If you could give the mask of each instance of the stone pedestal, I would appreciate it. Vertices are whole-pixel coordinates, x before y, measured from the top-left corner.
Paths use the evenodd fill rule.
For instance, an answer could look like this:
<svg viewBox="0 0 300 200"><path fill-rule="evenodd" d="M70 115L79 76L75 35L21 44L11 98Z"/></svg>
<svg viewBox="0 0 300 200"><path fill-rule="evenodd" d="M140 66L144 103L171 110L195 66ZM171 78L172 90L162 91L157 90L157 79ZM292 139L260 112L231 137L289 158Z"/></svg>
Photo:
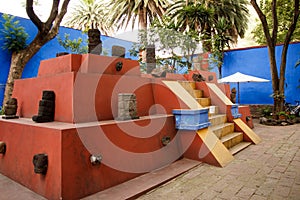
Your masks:
<svg viewBox="0 0 300 200"><path fill-rule="evenodd" d="M126 120L137 119L139 118L137 114L137 108L136 95L132 93L121 93L119 94L118 95L118 115L117 120Z"/></svg>
<svg viewBox="0 0 300 200"><path fill-rule="evenodd" d="M112 56L115 56L124 58L125 56L126 49L124 47L115 45L113 46L112 47Z"/></svg>

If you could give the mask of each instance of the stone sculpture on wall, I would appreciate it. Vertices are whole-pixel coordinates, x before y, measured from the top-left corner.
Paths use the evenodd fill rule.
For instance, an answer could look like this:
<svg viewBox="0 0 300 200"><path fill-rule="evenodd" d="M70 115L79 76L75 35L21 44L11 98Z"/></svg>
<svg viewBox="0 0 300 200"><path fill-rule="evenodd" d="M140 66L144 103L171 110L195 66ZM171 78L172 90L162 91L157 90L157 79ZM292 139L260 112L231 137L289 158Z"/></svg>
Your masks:
<svg viewBox="0 0 300 200"><path fill-rule="evenodd" d="M18 106L17 99L15 98L10 98L6 103L4 107L4 116L1 117L4 119L13 119L18 118L20 117L16 116Z"/></svg>
<svg viewBox="0 0 300 200"><path fill-rule="evenodd" d="M33 160L32 160L34 167L34 172L36 173L45 175L47 173L48 165L48 156L49 155L41 153L43 154L37 154L33 156Z"/></svg>
<svg viewBox="0 0 300 200"><path fill-rule="evenodd" d="M139 118L137 112L137 106L136 99L136 95L132 93L122 93L118 94L118 115L117 120L124 120L137 119Z"/></svg>
<svg viewBox="0 0 300 200"><path fill-rule="evenodd" d="M236 103L236 91L237 93L236 88L232 88L230 96L230 101L231 99L232 103Z"/></svg>
<svg viewBox="0 0 300 200"><path fill-rule="evenodd" d="M55 109L55 93L52 91L43 91L42 100L39 101L38 115L32 117L32 120L39 123L47 122L51 122L54 121Z"/></svg>
<svg viewBox="0 0 300 200"><path fill-rule="evenodd" d="M89 29L88 32L88 53L97 54L95 55L100 55L102 52L102 42L100 38L101 34L99 30L97 29Z"/></svg>

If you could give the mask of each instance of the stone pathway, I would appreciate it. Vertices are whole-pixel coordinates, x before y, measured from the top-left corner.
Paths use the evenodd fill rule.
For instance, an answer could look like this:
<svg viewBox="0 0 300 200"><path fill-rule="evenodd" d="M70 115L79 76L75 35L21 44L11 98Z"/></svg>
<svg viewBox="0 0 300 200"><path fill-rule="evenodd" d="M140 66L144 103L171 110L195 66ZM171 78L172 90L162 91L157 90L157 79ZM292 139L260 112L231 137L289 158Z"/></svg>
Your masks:
<svg viewBox="0 0 300 200"><path fill-rule="evenodd" d="M186 200L225 199L236 200L240 199L261 200L270 199L274 200L279 199L283 199L300 200L300 124L289 126L274 127L266 126L255 123L255 127L254 131L262 138L262 142L257 145L252 145L243 151L235 155L235 160L224 168L219 168L205 164L201 165L169 182L164 185L149 192L138 199L143 200L157 200L182 199Z"/></svg>

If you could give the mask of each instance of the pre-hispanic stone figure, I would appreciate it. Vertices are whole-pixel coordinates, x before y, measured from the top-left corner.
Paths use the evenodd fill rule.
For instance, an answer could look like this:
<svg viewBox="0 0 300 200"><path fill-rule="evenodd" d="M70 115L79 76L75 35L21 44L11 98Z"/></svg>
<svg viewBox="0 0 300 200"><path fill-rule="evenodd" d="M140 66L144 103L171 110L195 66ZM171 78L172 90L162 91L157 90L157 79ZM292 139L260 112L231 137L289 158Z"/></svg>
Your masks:
<svg viewBox="0 0 300 200"><path fill-rule="evenodd" d="M16 116L18 106L17 103L17 99L15 98L10 98L6 103L4 107L4 116L1 118L6 119L11 119L18 118L18 116Z"/></svg>
<svg viewBox="0 0 300 200"><path fill-rule="evenodd" d="M102 51L102 42L100 38L101 33L100 32L98 29L89 29L88 32L88 53L97 54L95 55L100 55Z"/></svg>
<svg viewBox="0 0 300 200"><path fill-rule="evenodd" d="M236 88L232 88L230 96L230 98L232 102L232 103L236 103L236 91L237 93Z"/></svg>
<svg viewBox="0 0 300 200"><path fill-rule="evenodd" d="M0 154L5 154L6 150L6 143L1 141L0 142Z"/></svg>
<svg viewBox="0 0 300 200"><path fill-rule="evenodd" d="M136 98L135 94L129 93L122 93L118 94L118 115L117 120L123 120L138 119L137 108Z"/></svg>
<svg viewBox="0 0 300 200"><path fill-rule="evenodd" d="M192 76L192 78L195 82L199 82L207 80L202 76L202 75L198 73L199 74L194 73Z"/></svg>
<svg viewBox="0 0 300 200"><path fill-rule="evenodd" d="M32 120L39 123L46 122L50 122L54 121L55 107L55 93L52 91L43 91L42 100L40 100L39 104L38 115L32 117Z"/></svg>
<svg viewBox="0 0 300 200"><path fill-rule="evenodd" d="M47 171L48 165L48 155L46 154L35 154L33 158L34 172L37 173L45 175Z"/></svg>

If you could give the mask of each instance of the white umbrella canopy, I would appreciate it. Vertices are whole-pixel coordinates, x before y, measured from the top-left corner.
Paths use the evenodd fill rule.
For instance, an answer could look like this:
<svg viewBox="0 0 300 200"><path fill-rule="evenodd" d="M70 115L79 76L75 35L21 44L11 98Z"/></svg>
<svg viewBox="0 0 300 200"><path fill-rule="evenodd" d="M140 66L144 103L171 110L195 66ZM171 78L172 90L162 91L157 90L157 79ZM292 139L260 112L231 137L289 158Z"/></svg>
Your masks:
<svg viewBox="0 0 300 200"><path fill-rule="evenodd" d="M236 72L236 73L223 78L218 80L218 83L237 83L238 85L238 103L240 103L239 83L246 82L269 82L269 80L253 76L240 73L241 72Z"/></svg>
<svg viewBox="0 0 300 200"><path fill-rule="evenodd" d="M231 83L248 82L268 82L269 80L261 78L248 75L240 73L241 72L236 72L236 73L231 75L218 80L218 83Z"/></svg>

